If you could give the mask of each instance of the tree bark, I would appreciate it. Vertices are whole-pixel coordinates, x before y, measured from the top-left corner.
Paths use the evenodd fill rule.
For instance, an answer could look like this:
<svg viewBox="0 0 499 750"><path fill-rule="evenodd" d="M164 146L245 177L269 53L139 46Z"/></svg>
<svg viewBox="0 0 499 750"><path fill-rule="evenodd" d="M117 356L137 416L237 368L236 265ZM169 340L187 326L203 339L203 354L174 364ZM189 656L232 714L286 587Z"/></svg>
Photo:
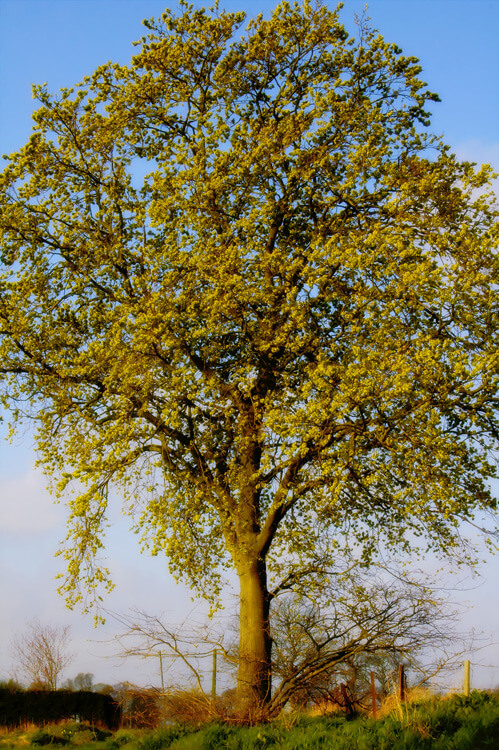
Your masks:
<svg viewBox="0 0 499 750"><path fill-rule="evenodd" d="M240 620L239 659L237 685L237 705L240 718L250 722L256 722L265 717L265 709L271 697L271 641L269 620L270 598L267 586L266 564L264 559L260 558L249 563L239 571L240 591Z"/></svg>

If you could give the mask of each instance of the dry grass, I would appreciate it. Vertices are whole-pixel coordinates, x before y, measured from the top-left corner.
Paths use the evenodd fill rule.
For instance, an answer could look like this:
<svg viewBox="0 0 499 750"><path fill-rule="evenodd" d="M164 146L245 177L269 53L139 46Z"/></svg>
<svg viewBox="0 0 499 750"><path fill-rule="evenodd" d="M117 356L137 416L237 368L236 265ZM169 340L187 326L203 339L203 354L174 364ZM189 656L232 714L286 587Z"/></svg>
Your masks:
<svg viewBox="0 0 499 750"><path fill-rule="evenodd" d="M3 730L0 737L0 748L24 747L31 745L31 739L32 731L28 732L24 730L19 730L13 731Z"/></svg>
<svg viewBox="0 0 499 750"><path fill-rule="evenodd" d="M401 720L407 717L407 712L416 706L429 701L435 696L428 688L419 687L407 689L405 702L401 701L397 691L387 696L377 708L377 717L382 718L391 714L396 714Z"/></svg>
<svg viewBox="0 0 499 750"><path fill-rule="evenodd" d="M15 729L2 726L0 728L0 747L25 746L30 745L31 735L39 729L35 724L29 723Z"/></svg>
<svg viewBox="0 0 499 750"><path fill-rule="evenodd" d="M307 715L314 717L319 716L333 715L335 714L342 715L345 713L343 708L333 701L324 700L316 703L306 711Z"/></svg>

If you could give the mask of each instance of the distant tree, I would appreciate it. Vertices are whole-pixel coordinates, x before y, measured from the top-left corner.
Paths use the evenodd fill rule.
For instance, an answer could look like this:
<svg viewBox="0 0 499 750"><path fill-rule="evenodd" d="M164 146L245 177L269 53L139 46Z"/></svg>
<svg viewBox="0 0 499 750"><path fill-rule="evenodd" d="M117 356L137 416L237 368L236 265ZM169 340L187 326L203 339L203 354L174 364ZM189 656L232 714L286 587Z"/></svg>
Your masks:
<svg viewBox="0 0 499 750"><path fill-rule="evenodd" d="M10 651L17 665L20 674L31 686L53 690L57 689L59 680L64 670L71 662L74 656L69 650L69 627L54 627L41 625L37 620L32 620L28 625L26 631L15 636L11 642Z"/></svg>
<svg viewBox="0 0 499 750"><path fill-rule="evenodd" d="M89 673L78 673L74 679L69 678L65 682L63 686L66 689L73 691L91 691L93 687L93 674Z"/></svg>
<svg viewBox="0 0 499 750"><path fill-rule="evenodd" d="M260 15L244 31L245 14L200 10L188 4L146 24L148 32L130 65L105 64L79 86L52 96L43 85L33 91L40 103L30 141L8 160L0 178L0 369L3 401L13 408L16 422L27 412L38 421L37 442L42 461L62 492L73 482L63 590L72 603L83 600L82 583L93 593L108 574L95 560L102 546L109 489L117 486L146 546L168 556L171 571L214 601L226 568L234 568L240 583L238 702L242 716L256 719L272 700L270 613L273 591L284 577L322 574L313 564L317 544L328 528L339 556L345 529L368 565L382 544L414 553L420 546L464 557L461 521L496 508L488 481L495 475L494 452L498 446L498 213L489 192L490 170L459 161L428 129L430 104L438 99L421 79L418 61L361 24L358 39L350 38L335 12L307 0L301 5L280 4L267 20Z"/></svg>
<svg viewBox="0 0 499 750"><path fill-rule="evenodd" d="M79 672L73 680L74 690L87 691L91 691L93 684L93 674L89 673L83 673Z"/></svg>
<svg viewBox="0 0 499 750"><path fill-rule="evenodd" d="M115 686L105 683L97 683L93 685L93 690L96 692L115 697L117 696L122 686Z"/></svg>

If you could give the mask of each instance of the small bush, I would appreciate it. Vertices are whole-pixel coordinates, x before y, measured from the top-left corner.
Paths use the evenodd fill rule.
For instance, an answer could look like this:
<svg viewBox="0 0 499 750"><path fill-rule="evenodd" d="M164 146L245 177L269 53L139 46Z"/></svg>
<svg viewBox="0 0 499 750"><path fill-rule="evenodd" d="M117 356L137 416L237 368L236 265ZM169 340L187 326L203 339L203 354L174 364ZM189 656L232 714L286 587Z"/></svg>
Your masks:
<svg viewBox="0 0 499 750"><path fill-rule="evenodd" d="M193 690L178 690L162 696L162 712L165 719L176 722L183 725L198 725L211 722L219 713L218 707L214 706L209 697L199 691Z"/></svg>

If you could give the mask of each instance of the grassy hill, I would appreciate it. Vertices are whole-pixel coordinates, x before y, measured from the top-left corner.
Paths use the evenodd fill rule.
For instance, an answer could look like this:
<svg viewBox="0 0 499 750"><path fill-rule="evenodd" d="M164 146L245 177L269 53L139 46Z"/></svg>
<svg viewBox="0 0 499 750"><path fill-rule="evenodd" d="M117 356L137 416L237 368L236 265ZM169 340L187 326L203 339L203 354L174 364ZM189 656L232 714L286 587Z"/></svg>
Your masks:
<svg viewBox="0 0 499 750"><path fill-rule="evenodd" d="M43 727L5 732L0 737L0 750L17 750L50 745L66 746L70 750L146 750L244 750L270 748L285 750L400 750L495 750L499 747L499 700L497 696L475 691L469 698L456 695L445 698L432 698L396 707L393 711L377 720L367 717L348 720L338 714L320 717L289 715L269 724L251 727L214 723L202 726L187 726L175 725L155 731L121 729L114 733L102 731L84 724L60 724Z"/></svg>

